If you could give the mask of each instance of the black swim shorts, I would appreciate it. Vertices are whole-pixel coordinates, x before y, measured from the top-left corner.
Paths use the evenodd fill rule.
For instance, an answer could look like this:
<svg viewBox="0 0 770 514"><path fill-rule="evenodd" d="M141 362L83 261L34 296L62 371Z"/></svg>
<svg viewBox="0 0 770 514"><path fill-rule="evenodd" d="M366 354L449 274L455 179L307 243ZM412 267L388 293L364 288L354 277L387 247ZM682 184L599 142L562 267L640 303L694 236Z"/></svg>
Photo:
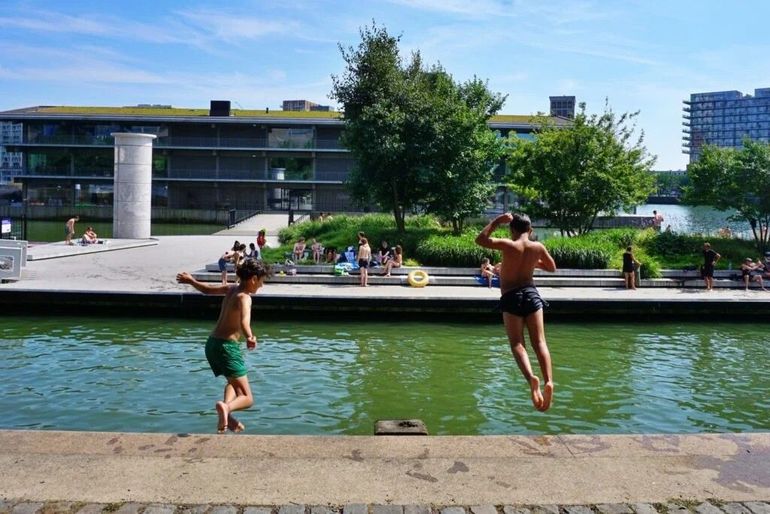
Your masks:
<svg viewBox="0 0 770 514"><path fill-rule="evenodd" d="M547 303L540 296L538 291L534 285L528 285L506 291L501 297L499 304L500 310L520 317L525 317L547 306Z"/></svg>

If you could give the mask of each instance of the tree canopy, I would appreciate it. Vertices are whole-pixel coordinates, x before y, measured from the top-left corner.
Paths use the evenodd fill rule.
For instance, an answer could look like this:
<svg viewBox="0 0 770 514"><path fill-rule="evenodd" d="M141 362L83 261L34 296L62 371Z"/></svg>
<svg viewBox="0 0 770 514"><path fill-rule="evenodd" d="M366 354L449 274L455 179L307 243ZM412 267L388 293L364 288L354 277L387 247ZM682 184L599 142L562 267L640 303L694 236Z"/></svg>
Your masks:
<svg viewBox="0 0 770 514"><path fill-rule="evenodd" d="M417 208L432 212L451 222L456 232L461 231L465 218L482 213L493 190L492 172L502 156L502 142L489 128L486 121L501 108L505 98L489 91L485 83L476 78L460 85L439 65L425 67L418 51L405 63L398 52L399 37L390 36L386 30L374 24L361 30L361 42L357 48L339 48L347 65L342 76L334 76L331 97L343 104L345 125L341 140L358 161L347 181L353 199L365 205L373 201L393 213L399 230L404 231L404 216Z"/></svg>
<svg viewBox="0 0 770 514"><path fill-rule="evenodd" d="M768 232L770 221L770 144L745 139L742 148L719 147L711 145L704 146L698 161L689 165L687 170L690 183L684 190L684 202L693 205L709 205L721 210L732 210L736 212L732 219L745 221L750 225L758 251L762 253L768 249Z"/></svg>
<svg viewBox="0 0 770 514"><path fill-rule="evenodd" d="M550 225L559 228L563 235L581 234L591 230L597 216L601 213L611 215L644 202L652 190L654 179L650 170L655 161L643 145L643 133L635 139L633 121L638 113L625 113L618 117L607 104L602 114L586 115L585 104L580 103L580 110L571 124L559 127L547 119L542 121L533 141L512 137L508 157L510 188L519 195L523 208L531 217L547 220Z"/></svg>

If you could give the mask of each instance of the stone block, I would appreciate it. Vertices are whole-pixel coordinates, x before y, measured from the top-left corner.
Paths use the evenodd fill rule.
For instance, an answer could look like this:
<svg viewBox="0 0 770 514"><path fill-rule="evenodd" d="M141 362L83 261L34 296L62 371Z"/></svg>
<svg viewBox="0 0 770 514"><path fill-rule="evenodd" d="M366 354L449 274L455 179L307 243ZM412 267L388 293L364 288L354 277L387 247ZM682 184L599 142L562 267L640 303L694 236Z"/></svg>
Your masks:
<svg viewBox="0 0 770 514"><path fill-rule="evenodd" d="M440 514L466 514L465 508L464 507L456 506L448 506L450 507L445 507L440 510Z"/></svg>
<svg viewBox="0 0 770 514"><path fill-rule="evenodd" d="M184 506L179 510L179 514L206 514L211 507L211 505L207 504L199 504L197 505L188 505Z"/></svg>
<svg viewBox="0 0 770 514"><path fill-rule="evenodd" d="M244 508L243 514L272 514L273 511L271 507L248 507Z"/></svg>
<svg viewBox="0 0 770 514"><path fill-rule="evenodd" d="M569 505L564 507L564 511L568 514L594 514L590 507L583 505Z"/></svg>
<svg viewBox="0 0 770 514"><path fill-rule="evenodd" d="M630 505L636 514L658 514L657 510L652 504L648 503L638 503Z"/></svg>
<svg viewBox="0 0 770 514"><path fill-rule="evenodd" d="M343 514L368 514L369 510L367 504L346 504L343 508Z"/></svg>
<svg viewBox="0 0 770 514"><path fill-rule="evenodd" d="M378 420L375 424L375 435L428 435L427 427L425 425L423 421L416 419L409 419L407 420Z"/></svg>
<svg viewBox="0 0 770 514"><path fill-rule="evenodd" d="M322 506L310 506L310 514L337 514L338 510L331 508L328 506Z"/></svg>
<svg viewBox="0 0 770 514"><path fill-rule="evenodd" d="M107 505L103 504L90 503L83 506L76 511L76 514L101 514L106 506Z"/></svg>
<svg viewBox="0 0 770 514"><path fill-rule="evenodd" d="M10 512L13 514L34 514L38 512L42 508L44 504L37 502L22 502L14 505Z"/></svg>
<svg viewBox="0 0 770 514"><path fill-rule="evenodd" d="M60 501L58 502L47 502L42 508L39 512L42 514L70 514L75 506L75 502L68 502ZM0 512L4 513L9 511L4 511L0 505Z"/></svg>
<svg viewBox="0 0 770 514"><path fill-rule="evenodd" d="M372 505L372 514L403 514L403 510L404 510L402 505Z"/></svg>
<svg viewBox="0 0 770 514"><path fill-rule="evenodd" d="M497 514L497 510L495 506L490 504L491 505L474 505L469 507L471 514Z"/></svg>
<svg viewBox="0 0 770 514"><path fill-rule="evenodd" d="M176 510L176 505L168 504L150 504L144 510L143 514L174 514Z"/></svg>
<svg viewBox="0 0 770 514"><path fill-rule="evenodd" d="M503 506L503 514L531 514L531 510L529 508L506 505L507 506Z"/></svg>
<svg viewBox="0 0 770 514"><path fill-rule="evenodd" d="M305 504L292 504L290 505L284 505L280 506L278 510L278 514L305 514Z"/></svg>
<svg viewBox="0 0 770 514"><path fill-rule="evenodd" d="M766 502L743 502L744 506L748 508L753 514L770 514L770 503Z"/></svg>
<svg viewBox="0 0 770 514"><path fill-rule="evenodd" d="M600 514L634 514L634 512L628 504L620 503L615 503L613 504L600 504L596 506L597 509Z"/></svg>
<svg viewBox="0 0 770 514"><path fill-rule="evenodd" d="M432 510L431 506L427 505L404 505L403 510L404 508L404 514L432 514Z"/></svg>
<svg viewBox="0 0 770 514"><path fill-rule="evenodd" d="M533 506L531 509L532 514L560 514L558 505L550 504L546 504L542 505Z"/></svg>
<svg viewBox="0 0 770 514"><path fill-rule="evenodd" d="M740 503L736 502L729 502L721 506L721 508L725 513L730 514L751 514L750 510Z"/></svg>
<svg viewBox="0 0 770 514"><path fill-rule="evenodd" d="M714 505L708 502L702 502L693 509L698 514L725 514L722 510Z"/></svg>
<svg viewBox="0 0 770 514"><path fill-rule="evenodd" d="M690 510L676 503L670 502L666 504L667 514L690 514Z"/></svg>

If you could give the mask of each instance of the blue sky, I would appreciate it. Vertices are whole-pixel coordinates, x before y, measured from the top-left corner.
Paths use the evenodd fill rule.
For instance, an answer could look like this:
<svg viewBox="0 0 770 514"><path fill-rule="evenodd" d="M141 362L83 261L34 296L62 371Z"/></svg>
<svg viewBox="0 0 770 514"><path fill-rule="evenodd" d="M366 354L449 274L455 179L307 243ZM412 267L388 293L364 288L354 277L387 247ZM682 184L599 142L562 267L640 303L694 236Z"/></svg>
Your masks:
<svg viewBox="0 0 770 514"><path fill-rule="evenodd" d="M750 0L735 3L712 0L572 0L381 0L377 1L233 0L218 2L165 0L120 2L73 0L3 0L0 4L0 110L36 105L135 105L139 103L171 104L176 107L208 107L209 99L231 99L234 107L279 109L282 100L302 98L324 104L330 103L331 74L341 74L344 65L337 45L358 45L360 28L374 20L393 34L400 34L403 54L419 49L426 63L440 63L459 81L475 76L488 80L491 89L508 95L503 114L527 114L548 110L548 95L574 95L593 112L601 111L606 97L616 112L641 110L637 126L645 131L645 145L658 159L655 169L683 169L687 157L681 153L682 101L694 92L737 90L750 94L757 87L770 87L770 37L767 22L770 17L770 1Z"/></svg>

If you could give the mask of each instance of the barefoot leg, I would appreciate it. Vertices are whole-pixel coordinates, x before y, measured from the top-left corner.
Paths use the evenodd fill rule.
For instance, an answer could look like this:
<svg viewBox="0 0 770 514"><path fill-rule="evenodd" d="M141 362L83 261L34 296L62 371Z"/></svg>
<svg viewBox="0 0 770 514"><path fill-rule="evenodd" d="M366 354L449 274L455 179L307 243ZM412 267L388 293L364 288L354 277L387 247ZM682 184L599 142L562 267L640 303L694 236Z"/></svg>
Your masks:
<svg viewBox="0 0 770 514"><path fill-rule="evenodd" d="M230 410L227 404L219 400L216 404L216 409L218 416L217 433L221 434L225 432L227 428L227 422Z"/></svg>
<svg viewBox="0 0 770 514"><path fill-rule="evenodd" d="M529 380L530 384L532 402L534 406L537 410L543 410L544 398L540 390L540 382L538 377L533 375Z"/></svg>
<svg viewBox="0 0 770 514"><path fill-rule="evenodd" d="M553 395L553 391L554 387L552 381L545 384L543 392L543 400L542 407L538 410L544 411L548 410L551 406Z"/></svg>

